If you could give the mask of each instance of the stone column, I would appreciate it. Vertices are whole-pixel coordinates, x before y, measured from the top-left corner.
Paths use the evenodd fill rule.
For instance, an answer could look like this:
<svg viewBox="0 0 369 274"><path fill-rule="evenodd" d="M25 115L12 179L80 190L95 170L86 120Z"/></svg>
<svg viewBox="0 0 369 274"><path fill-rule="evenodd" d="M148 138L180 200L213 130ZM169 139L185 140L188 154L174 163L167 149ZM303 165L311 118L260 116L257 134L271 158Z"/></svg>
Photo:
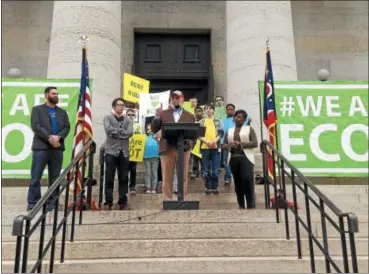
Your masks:
<svg viewBox="0 0 369 274"><path fill-rule="evenodd" d="M87 54L90 72L90 78L93 79L92 86L92 113L94 136L98 146L104 142L105 138L105 134L102 123L104 115L110 113L111 109L111 102L115 97L121 97L121 1L54 1L54 5L47 76L49 78L81 78L81 70L82 46L79 42L79 38L83 35L88 35L89 39L87 46Z"/></svg>
<svg viewBox="0 0 369 274"><path fill-rule="evenodd" d="M290 1L226 1L226 8L227 52L227 102L236 104L236 109L245 109L252 117L252 126L256 130L259 142L261 141L260 122L260 107L258 85L259 79L264 81L266 40L269 36L272 61L274 80L297 80L296 60ZM256 169L259 169L261 164L260 158L258 159Z"/></svg>

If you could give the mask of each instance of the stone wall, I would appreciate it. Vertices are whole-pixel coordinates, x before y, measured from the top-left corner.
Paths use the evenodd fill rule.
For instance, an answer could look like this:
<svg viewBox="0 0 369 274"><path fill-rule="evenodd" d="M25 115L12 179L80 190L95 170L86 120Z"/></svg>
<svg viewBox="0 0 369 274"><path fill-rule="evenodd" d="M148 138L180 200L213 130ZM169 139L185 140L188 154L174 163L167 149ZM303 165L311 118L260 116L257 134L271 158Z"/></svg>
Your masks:
<svg viewBox="0 0 369 274"><path fill-rule="evenodd" d="M316 70L324 67L329 69L332 74L330 80L368 80L368 3L364 1L291 1L298 72L298 80L316 80ZM214 69L215 93L226 95L226 72L225 9L225 2L207 1L154 1L122 1L122 72L130 72L133 60L133 28L137 27L168 28L212 28L212 52ZM9 69L14 66L21 69L22 77L46 77L53 7L53 1L2 1L2 76L6 76ZM273 40L271 46L273 51Z"/></svg>
<svg viewBox="0 0 369 274"><path fill-rule="evenodd" d="M20 69L22 77L46 78L49 49L49 42L51 30L51 25L53 13L53 1L2 1L2 77L6 77L8 72L11 67L16 67Z"/></svg>
<svg viewBox="0 0 369 274"><path fill-rule="evenodd" d="M291 1L298 72L298 80L316 80L316 71L322 68L328 68L331 72L330 80L368 80L368 2L364 1Z"/></svg>
<svg viewBox="0 0 369 274"><path fill-rule="evenodd" d="M206 29L211 29L212 62L214 67L214 95L226 95L226 52L225 29L225 1L122 1L122 73L126 72L130 73L133 62L134 42L134 28L170 28L174 29L179 28Z"/></svg>

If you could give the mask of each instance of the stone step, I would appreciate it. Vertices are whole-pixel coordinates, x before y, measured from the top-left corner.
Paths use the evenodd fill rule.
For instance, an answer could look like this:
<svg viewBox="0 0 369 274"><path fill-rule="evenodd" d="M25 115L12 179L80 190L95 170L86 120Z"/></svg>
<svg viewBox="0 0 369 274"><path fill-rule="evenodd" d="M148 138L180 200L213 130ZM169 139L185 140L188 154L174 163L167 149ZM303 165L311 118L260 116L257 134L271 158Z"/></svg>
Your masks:
<svg viewBox="0 0 369 274"><path fill-rule="evenodd" d="M263 209L247 210L243 210L242 213L232 204L225 204L217 209L202 209L202 205L200 205L201 210L192 210L188 211L184 210L168 211L157 209L133 210L123 211L116 210L108 211L83 211L83 224L89 224L99 222L119 222L140 223L144 222L155 223L162 223L175 222L179 223L198 222L247 222L251 221L256 222L275 222L275 209L267 210ZM21 205L13 206L2 206L2 225L12 225L13 221L16 216L26 214L25 206ZM368 214L365 210L362 213L357 215L360 223L369 221ZM311 212L311 220L314 222L321 222L320 212ZM291 211L287 211L291 225L294 221L294 216ZM299 216L306 221L306 214L300 211ZM284 210L280 210L280 220L283 221L284 217ZM47 220L52 221L52 213L48 213ZM338 221L337 217L333 217L334 215L330 214L333 220ZM226 209L226 205L235 210ZM68 222L70 222L72 213L70 214ZM58 217L62 218L61 213ZM77 221L79 215L77 213Z"/></svg>
<svg viewBox="0 0 369 274"><path fill-rule="evenodd" d="M189 210L167 211L150 209L152 210L138 210L118 211L114 210L110 211L84 211L83 216L83 224L93 224L99 222L105 222L114 223L118 222L125 223L198 223L200 222L205 223L224 222L222 223L235 222L247 222L251 221L256 222L275 222L275 212L271 210L243 210L241 215L240 210ZM15 216L22 214L25 211L9 211L3 208L2 209L2 225L12 225ZM52 222L52 213L49 213L47 217L48 222ZM69 215L68 223L71 219L71 214ZM63 217L59 216L60 220ZM35 219L40 215L38 214Z"/></svg>
<svg viewBox="0 0 369 274"><path fill-rule="evenodd" d="M222 193L219 195L207 195L200 193L190 193L187 199L200 201L200 209L207 210L213 209L222 210L229 209L234 210L238 210L238 207L235 194L231 193ZM139 194L134 196L132 195L129 196L129 209L134 210L155 209L162 210L162 194ZM340 202L340 207L343 212L353 212L359 217L359 221L361 221L363 217L367 219L367 204L363 203L363 204L350 200L350 196L344 196ZM16 214L25 213L26 206L24 202L21 204L3 205L3 217L10 217L14 218ZM256 208L260 209L264 209L265 207L263 194L256 194ZM311 214L320 215L318 209L311 205ZM300 213L305 213L305 207L304 203L299 203ZM64 200L61 198L59 210L63 210L64 204ZM335 216L327 207L326 212L331 216ZM116 193L114 201L118 201ZM95 196L96 203L99 199ZM172 198L177 199L175 194ZM301 198L300 201L304 199Z"/></svg>
<svg viewBox="0 0 369 274"><path fill-rule="evenodd" d="M200 202L200 209L208 210L213 209L233 209L238 210L238 205L235 197L226 197L218 199L217 198L227 194L213 196L215 197L208 196L204 194L194 194L189 194L187 200L194 200ZM130 210L134 210L155 209L161 210L163 207L163 199L161 194L140 194L135 196L131 196L128 200L128 205ZM10 212L20 212L24 213L26 209L26 204L15 204L13 205L4 205L3 210L7 209ZM256 198L256 208L261 209L266 208L263 200ZM59 211L64 210L64 199L60 199ZM118 209L116 204L118 200L118 196L114 195L114 202L113 209ZM173 194L173 199L177 201L177 196ZM93 197L97 203L98 199L95 195ZM233 193L232 196L236 196Z"/></svg>
<svg viewBox="0 0 369 274"><path fill-rule="evenodd" d="M318 188L338 206L347 204L356 205L360 204L367 209L369 195L367 191L367 186L357 186L318 186ZM2 190L2 205L15 204L24 204L26 200L28 188L24 187L4 187ZM193 193L204 194L204 186L202 182L196 179L196 184L189 186L189 193ZM227 193L235 199L233 183L231 186L225 186L221 182L219 189L221 193ZM264 185L255 185L255 191L256 195L264 200ZM298 204L303 205L304 203L304 194L299 190L297 190ZM287 195L287 199L291 200L293 199L291 186L287 186L286 189ZM99 190L99 186L94 186L92 191L94 196L98 197ZM143 191L143 185L138 185L136 190ZM318 201L317 196L310 191L311 196L314 197L314 200ZM271 186L270 190L271 196L274 196L274 190ZM42 187L42 193L46 193L47 187ZM117 186L115 189L115 195L117 195ZM60 199L63 199L65 193L63 193Z"/></svg>
<svg viewBox="0 0 369 274"><path fill-rule="evenodd" d="M134 224L120 223L100 222L90 225L75 225L76 240L112 240L141 239L188 239L241 238L260 238L261 234L265 238L280 238L286 235L284 223L277 223L273 220L272 222L254 222L250 219L248 222L206 223L201 222L195 223L144 223ZM6 226L2 225L2 242L14 242L15 238L12 234L12 225ZM359 233L355 234L356 238L368 238L368 223L359 223ZM323 236L320 222L313 222L312 225L313 234L317 237ZM339 237L338 231L331 226L327 226L328 237ZM52 234L52 225L48 225L45 230L45 239L50 239ZM29 241L38 241L40 228L37 228ZM290 223L290 237L296 236L294 223ZM300 233L301 237L307 237L307 233L302 227ZM67 235L70 235L71 226L67 225ZM57 239L61 240L61 234L60 232Z"/></svg>
<svg viewBox="0 0 369 274"><path fill-rule="evenodd" d="M54 269L54 273L104 273L108 269L109 273L311 273L310 259L307 256L297 260L297 256L287 256L279 257L271 256L269 257L187 257L165 258L145 258L123 259L104 259L82 260L67 260L63 263L55 262ZM359 273L368 273L368 261L366 256L358 256ZM315 256L316 273L325 273L325 266L324 257L320 256ZM13 272L13 261L2 261L2 267L4 273L9 273ZM333 257L333 259L341 269L343 271L342 257ZM48 273L49 269L48 260L46 260L42 269L42 273ZM33 266L35 262L30 262L28 270ZM331 272L336 273L332 266Z"/></svg>
<svg viewBox="0 0 369 274"><path fill-rule="evenodd" d="M318 186L322 185L335 186L364 186L368 187L368 181L367 177L307 177L309 181ZM23 187L28 186L29 179L16 178L2 178L2 186L9 187L19 186ZM144 177L142 173L138 175L138 183L143 183ZM99 171L95 171L93 177L97 180L99 180ZM220 178L223 178L225 172L220 172ZM257 172L255 169L255 175L258 174L262 176L262 172ZM47 179L43 179L44 184L47 184ZM287 185L290 182L287 180Z"/></svg>
<svg viewBox="0 0 369 274"><path fill-rule="evenodd" d="M161 257L219 257L276 256L291 256L296 255L296 241L283 239L243 239L179 239L129 240L95 240L67 242L66 247L66 259L97 259L120 258L138 258ZM15 243L9 242L3 242L2 247L3 251L2 256L2 260L13 260L15 255ZM368 255L368 238L360 238L356 240L356 251L358 256L363 256ZM327 239L331 256L340 256L342 253L340 239ZM38 243L30 242L28 252L28 259L35 260L38 255ZM309 255L308 241L306 238L301 240L302 246L302 251L304 256ZM60 241L56 245L56 254L60 253ZM317 256L321 253L316 249Z"/></svg>

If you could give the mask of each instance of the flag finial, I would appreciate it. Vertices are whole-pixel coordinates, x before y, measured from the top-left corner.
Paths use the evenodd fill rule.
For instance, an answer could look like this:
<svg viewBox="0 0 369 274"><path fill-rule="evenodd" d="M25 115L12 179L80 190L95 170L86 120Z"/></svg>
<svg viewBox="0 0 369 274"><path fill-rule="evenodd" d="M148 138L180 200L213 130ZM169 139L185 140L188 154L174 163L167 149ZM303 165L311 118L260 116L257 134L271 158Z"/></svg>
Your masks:
<svg viewBox="0 0 369 274"><path fill-rule="evenodd" d="M79 38L79 42L83 44L84 48L86 46L89 40L89 37L86 35L84 35Z"/></svg>
<svg viewBox="0 0 369 274"><path fill-rule="evenodd" d="M269 48L269 37L267 37L266 42L266 47Z"/></svg>

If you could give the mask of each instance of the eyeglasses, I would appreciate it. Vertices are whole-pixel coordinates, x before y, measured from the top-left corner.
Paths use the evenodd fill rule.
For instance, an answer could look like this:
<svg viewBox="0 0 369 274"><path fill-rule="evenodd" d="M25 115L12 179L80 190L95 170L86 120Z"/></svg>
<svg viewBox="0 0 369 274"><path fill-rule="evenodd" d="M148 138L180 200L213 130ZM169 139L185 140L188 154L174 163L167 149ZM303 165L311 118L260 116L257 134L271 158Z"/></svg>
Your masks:
<svg viewBox="0 0 369 274"><path fill-rule="evenodd" d="M135 117L135 114L127 114L127 116L131 117Z"/></svg>

